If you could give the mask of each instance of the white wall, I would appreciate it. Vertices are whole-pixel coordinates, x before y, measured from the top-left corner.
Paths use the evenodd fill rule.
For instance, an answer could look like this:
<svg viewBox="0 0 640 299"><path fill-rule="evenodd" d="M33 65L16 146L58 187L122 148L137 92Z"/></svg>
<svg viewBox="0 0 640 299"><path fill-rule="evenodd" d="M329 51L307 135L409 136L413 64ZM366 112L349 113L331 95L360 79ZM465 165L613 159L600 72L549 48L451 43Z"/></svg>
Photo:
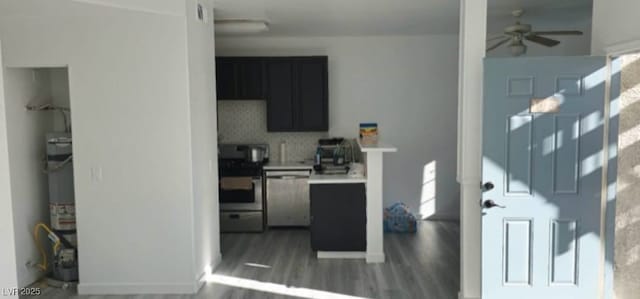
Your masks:
<svg viewBox="0 0 640 299"><path fill-rule="evenodd" d="M640 40L640 18L638 18L638 11L640 11L640 1L634 0L594 0L593 15L593 36L591 46L592 54L597 55L605 55L605 48L624 43Z"/></svg>
<svg viewBox="0 0 640 299"><path fill-rule="evenodd" d="M385 205L400 201L407 203L415 212L420 211L422 184L427 190L429 182L423 180L424 167L433 161L437 161L436 215L442 218L457 218L459 207L458 187L455 179L456 157L456 132L457 36L395 36L373 37L294 37L272 38L265 37L223 38L216 40L217 55L327 55L329 59L329 104L330 136L357 137L359 122L379 122L380 137L387 143L398 147L398 152L385 158L384 195ZM426 189L424 201L429 202L431 197Z"/></svg>
<svg viewBox="0 0 640 299"><path fill-rule="evenodd" d="M3 241L3 246L0 246L0 269L4 269L0 273L0 285L7 288L18 288L17 271L13 271L16 267L16 256L13 217L13 206L12 202L9 163L9 153L7 139L7 128L4 119L6 115L5 103L4 80L4 68L0 67L0 121L0 151L0 237ZM0 43L0 65L2 64L2 43ZM7 296L12 299L19 297L17 295Z"/></svg>
<svg viewBox="0 0 640 299"><path fill-rule="evenodd" d="M20 287L24 287L36 281L42 274L36 268L28 268L24 265L29 261L40 262L41 258L33 239L32 234L35 224L39 222L49 223L48 190L47 175L42 172L42 160L45 154L45 134L51 130L53 118L52 112L28 111L24 107L35 99L50 96L50 83L48 72L40 70L6 68L5 73L5 90L6 102L5 107L10 164L11 186L13 205L13 218L15 231L18 283ZM46 238L42 238L43 245L48 245Z"/></svg>
<svg viewBox="0 0 640 299"><path fill-rule="evenodd" d="M89 3L99 5L109 6L119 8L153 13L175 15L184 16L186 11L185 10L184 1L178 0L70 0L72 1Z"/></svg>
<svg viewBox="0 0 640 299"><path fill-rule="evenodd" d="M192 166L196 161L192 161L187 43L187 29L185 17L149 14L59 0L46 1L25 0L18 2L1 2L0 10L0 38L3 42L4 64L10 66L37 66L68 65L73 123L75 188L79 245L80 279L79 292L84 293L189 293L195 291L194 220ZM12 11L20 17L3 15L7 11ZM215 140L215 127L209 132Z"/></svg>
<svg viewBox="0 0 640 299"><path fill-rule="evenodd" d="M51 85L51 95L53 104L58 107L70 108L69 80L67 68L48 68L50 69L42 69L48 72ZM63 115L59 112L53 112L53 129L56 131L65 131ZM71 121L68 117L68 125L71 125Z"/></svg>
<svg viewBox="0 0 640 299"><path fill-rule="evenodd" d="M217 138L216 104L215 75L214 32L212 10L212 5L202 2L208 8L209 14L207 22L203 23L196 18L196 8L197 0L188 0L186 5L187 15L187 39L189 59L188 63L191 131L190 133L192 158L193 195L195 267L194 271L197 279L201 279L203 274L213 268L220 262L219 217L218 197Z"/></svg>

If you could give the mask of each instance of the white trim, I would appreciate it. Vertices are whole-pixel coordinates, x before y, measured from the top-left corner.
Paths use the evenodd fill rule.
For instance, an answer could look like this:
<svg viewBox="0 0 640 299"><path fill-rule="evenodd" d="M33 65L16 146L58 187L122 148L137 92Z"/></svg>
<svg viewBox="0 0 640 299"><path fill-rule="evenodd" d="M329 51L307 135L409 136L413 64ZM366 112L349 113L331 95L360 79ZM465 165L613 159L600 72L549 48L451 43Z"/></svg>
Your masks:
<svg viewBox="0 0 640 299"><path fill-rule="evenodd" d="M600 245L600 254L598 262L599 269L598 296L600 298L604 298L605 294L606 250L606 243L607 239L606 232L606 209L608 193L608 179L609 157L610 116L611 86L611 78L612 74L611 69L611 58L607 55L606 60L605 89L604 93L603 110L604 119L603 128L602 153L602 160L601 193L600 216Z"/></svg>
<svg viewBox="0 0 640 299"><path fill-rule="evenodd" d="M318 251L317 254L317 258L320 259L362 259L366 258L366 252L338 251Z"/></svg>
<svg viewBox="0 0 640 299"><path fill-rule="evenodd" d="M640 52L640 40L635 40L633 41L629 41L615 44L611 46L605 48L605 51L606 55L611 56L619 56L632 53L635 52Z"/></svg>
<svg viewBox="0 0 640 299"><path fill-rule="evenodd" d="M383 201L383 156L384 152L378 151L364 153L366 156L366 175L367 179L366 186L366 241L367 263L373 263L377 262L381 263L384 261L383 212L384 208Z"/></svg>
<svg viewBox="0 0 640 299"><path fill-rule="evenodd" d="M195 287L193 291L194 294L198 292L206 282L209 275L211 275L211 272L206 270L203 270L201 274L196 278L196 282Z"/></svg>
<svg viewBox="0 0 640 299"><path fill-rule="evenodd" d="M201 274L197 275L193 282L185 283L104 283L80 283L78 286L78 293L81 295L120 295L143 294L196 294L207 281L207 279L220 264L222 260L222 256L219 252L214 258L210 266L211 271L205 268Z"/></svg>
<svg viewBox="0 0 640 299"><path fill-rule="evenodd" d="M380 253L372 252L367 252L366 255L366 263L384 263L385 261L385 256L384 252L378 252Z"/></svg>
<svg viewBox="0 0 640 299"><path fill-rule="evenodd" d="M482 299L479 297L465 297L460 293L458 293L458 299Z"/></svg>
<svg viewBox="0 0 640 299"><path fill-rule="evenodd" d="M478 203L481 197L480 187L481 179L483 86L484 71L483 66L486 46L487 0L460 0L460 50L458 78L459 82L458 117L458 173L457 178L460 183L460 226L461 230L460 239L461 244L460 253L460 288L461 298L481 297L481 239L482 231L481 210Z"/></svg>
<svg viewBox="0 0 640 299"><path fill-rule="evenodd" d="M78 294L83 295L122 295L145 294L194 294L194 291L197 287L197 282L176 283L80 283L78 286Z"/></svg>

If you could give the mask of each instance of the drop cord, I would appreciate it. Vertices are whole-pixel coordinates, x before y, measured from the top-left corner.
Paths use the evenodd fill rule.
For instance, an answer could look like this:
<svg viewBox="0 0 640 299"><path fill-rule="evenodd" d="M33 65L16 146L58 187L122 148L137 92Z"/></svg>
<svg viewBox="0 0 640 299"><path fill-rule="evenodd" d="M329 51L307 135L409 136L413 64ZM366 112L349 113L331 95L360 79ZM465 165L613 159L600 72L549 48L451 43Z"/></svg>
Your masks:
<svg viewBox="0 0 640 299"><path fill-rule="evenodd" d="M43 223L38 223L34 228L33 236L37 247L41 255L42 261L37 265L41 270L46 272L48 268L47 257L44 248L41 243L39 237L39 233L40 229L47 231L49 235L55 235L51 229ZM54 254L58 251L61 244L59 238L54 244L53 250Z"/></svg>

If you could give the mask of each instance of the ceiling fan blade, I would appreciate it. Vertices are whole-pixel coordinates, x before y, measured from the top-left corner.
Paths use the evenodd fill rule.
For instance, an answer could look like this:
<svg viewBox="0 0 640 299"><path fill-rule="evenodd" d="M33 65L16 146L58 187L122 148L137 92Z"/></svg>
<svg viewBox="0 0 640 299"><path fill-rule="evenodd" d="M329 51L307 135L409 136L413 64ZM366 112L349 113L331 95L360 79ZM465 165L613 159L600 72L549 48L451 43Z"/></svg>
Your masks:
<svg viewBox="0 0 640 299"><path fill-rule="evenodd" d="M549 47L553 47L561 43L559 41L548 38L531 34L526 36L525 35L525 39L529 40L529 41L543 45Z"/></svg>
<svg viewBox="0 0 640 299"><path fill-rule="evenodd" d="M512 39L507 37L500 41L487 48L486 51L488 52L495 49L504 44L510 41Z"/></svg>
<svg viewBox="0 0 640 299"><path fill-rule="evenodd" d="M583 35L583 32L575 30L569 30L561 31L563 30L559 30L557 31L540 31L532 32L532 34L537 35Z"/></svg>
<svg viewBox="0 0 640 299"><path fill-rule="evenodd" d="M505 35L503 34L498 35L492 36L487 38L487 42L503 38L505 38Z"/></svg>

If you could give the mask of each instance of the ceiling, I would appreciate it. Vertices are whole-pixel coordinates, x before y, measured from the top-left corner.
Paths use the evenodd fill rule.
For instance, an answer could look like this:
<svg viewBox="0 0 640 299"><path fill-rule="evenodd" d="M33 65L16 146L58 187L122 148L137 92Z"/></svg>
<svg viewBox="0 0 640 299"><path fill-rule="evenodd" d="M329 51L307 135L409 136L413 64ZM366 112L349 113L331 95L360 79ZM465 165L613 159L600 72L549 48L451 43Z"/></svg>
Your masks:
<svg viewBox="0 0 640 299"><path fill-rule="evenodd" d="M447 34L458 34L459 0L215 0L215 19L232 19L236 18L265 19L270 23L270 30L263 35L280 36L392 35ZM505 25L513 20L510 14L513 9L522 8L527 11L526 17L551 23L568 22L578 19L590 18L592 0L489 0L488 16L490 32Z"/></svg>
<svg viewBox="0 0 640 299"><path fill-rule="evenodd" d="M236 18L251 18L266 19L270 24L270 29L267 35L300 36L369 35L414 34L438 34L457 33L459 8L457 0L215 0L215 13L216 19Z"/></svg>

